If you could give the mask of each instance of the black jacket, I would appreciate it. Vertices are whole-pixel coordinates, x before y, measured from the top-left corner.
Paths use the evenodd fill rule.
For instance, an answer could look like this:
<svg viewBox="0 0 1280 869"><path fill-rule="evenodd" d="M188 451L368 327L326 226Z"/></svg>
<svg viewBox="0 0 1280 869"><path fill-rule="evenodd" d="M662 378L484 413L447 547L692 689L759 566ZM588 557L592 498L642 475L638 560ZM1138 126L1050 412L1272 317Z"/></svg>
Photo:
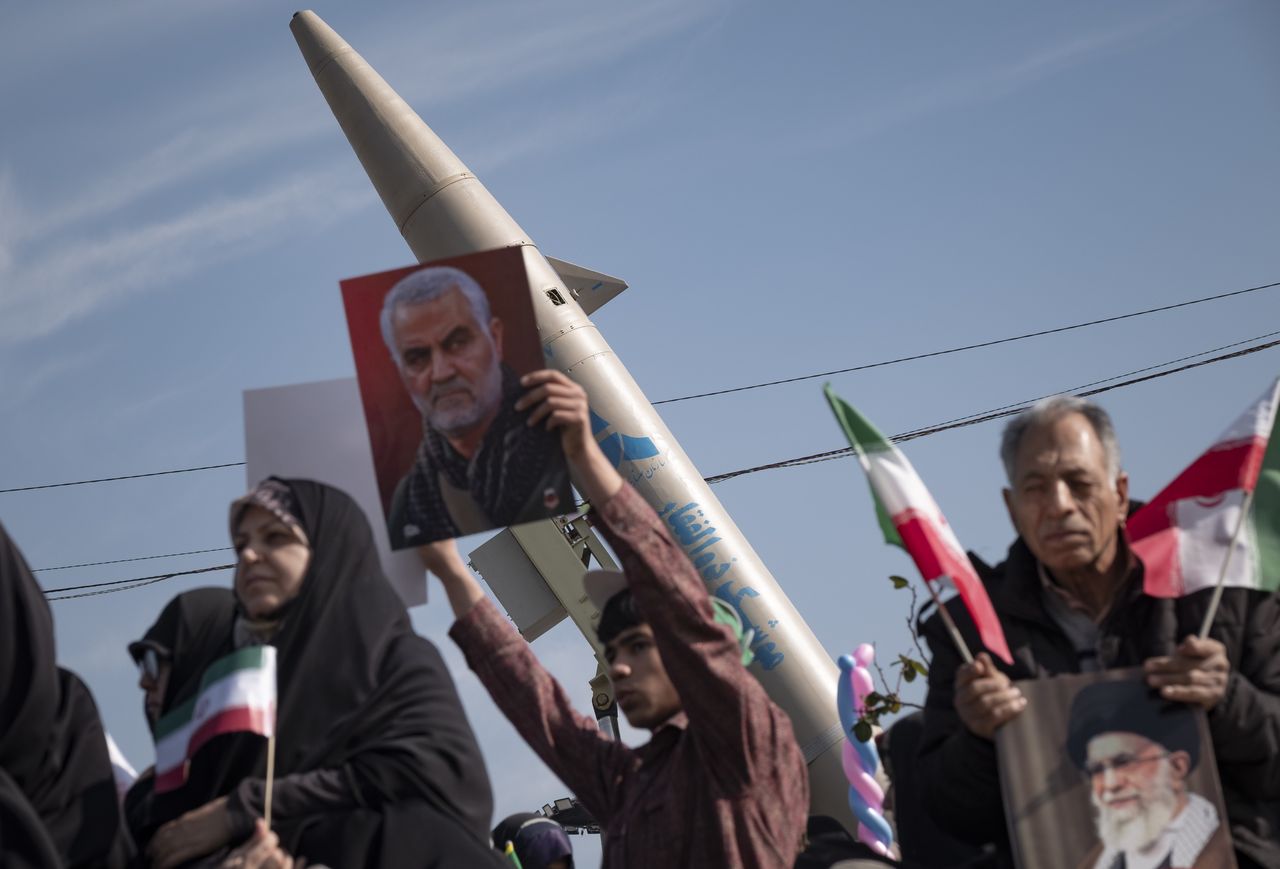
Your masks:
<svg viewBox="0 0 1280 869"><path fill-rule="evenodd" d="M1227 588L1210 634L1225 645L1232 666L1225 698L1207 715L1240 867L1280 867L1280 595L1246 588ZM976 844L995 843L1011 866L994 744L967 731L954 709L953 690L956 673L962 663L939 616L935 613L922 628L933 653L919 761L926 804L936 823L951 834ZM993 569L971 555L1002 623L1014 661L1011 667L996 659L997 666L1013 680L1043 677L1080 671L1072 644L1046 611L1034 558L1021 538L1011 546L1006 561ZM1135 558L1127 581L1101 627L1099 658L1104 668L1134 666L1153 656L1171 654L1179 640L1198 631L1213 590L1206 590L1178 599L1156 599L1142 593L1142 563ZM975 629L958 598L946 604L971 649L981 648Z"/></svg>

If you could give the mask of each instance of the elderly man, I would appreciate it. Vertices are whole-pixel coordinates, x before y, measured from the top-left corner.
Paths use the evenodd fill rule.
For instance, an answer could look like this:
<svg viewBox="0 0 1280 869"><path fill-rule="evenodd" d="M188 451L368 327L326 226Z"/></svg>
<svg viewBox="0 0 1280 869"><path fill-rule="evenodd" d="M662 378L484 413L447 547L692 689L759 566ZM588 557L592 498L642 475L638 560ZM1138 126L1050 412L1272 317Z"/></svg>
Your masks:
<svg viewBox="0 0 1280 869"><path fill-rule="evenodd" d="M471 276L457 268L440 266L415 271L394 285L383 301L381 332L409 396L422 415L423 437L414 465L396 487L388 513L388 530L395 549L552 516L568 497L567 477L552 434L526 424L527 417L513 408L521 393L516 375L503 361L503 321L491 314L487 294Z"/></svg>
<svg viewBox="0 0 1280 869"><path fill-rule="evenodd" d="M1244 588L1227 589L1209 639L1193 637L1207 608L1210 589L1173 601L1143 595L1143 564L1129 552L1123 528L1129 509L1127 476L1121 469L1117 439L1109 417L1099 406L1074 397L1059 397L1042 402L1009 423L1000 448L1009 483L1003 497L1018 535L1004 562L993 569L975 560L1005 630L1014 659L1012 667L996 663L984 651L972 665L964 665L936 614L923 628L933 654L920 755L924 799L934 820L949 833L978 844L995 843L1007 864L1010 853L992 738L997 728L1022 712L1027 703L1012 681L1141 664L1149 682L1165 699L1206 708L1240 867L1280 867L1280 601L1275 594ZM958 602L947 605L972 648L980 648L974 628Z"/></svg>
<svg viewBox="0 0 1280 869"><path fill-rule="evenodd" d="M1069 716L1066 752L1087 777L1100 842L1080 864L1081 869L1138 869L1145 866L1190 869L1226 869L1232 865L1230 846L1217 809L1210 801L1188 789L1187 778L1199 762L1200 742L1193 712L1183 704L1173 705L1157 700L1143 683L1125 680L1096 683L1083 688L1074 699Z"/></svg>

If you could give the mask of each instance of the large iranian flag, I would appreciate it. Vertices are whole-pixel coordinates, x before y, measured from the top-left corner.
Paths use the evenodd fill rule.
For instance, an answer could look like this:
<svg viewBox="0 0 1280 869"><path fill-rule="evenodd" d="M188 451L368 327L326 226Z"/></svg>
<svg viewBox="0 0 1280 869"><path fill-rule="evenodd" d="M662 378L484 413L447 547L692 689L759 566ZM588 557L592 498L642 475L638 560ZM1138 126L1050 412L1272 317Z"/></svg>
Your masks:
<svg viewBox="0 0 1280 869"><path fill-rule="evenodd" d="M1234 537L1235 543L1223 584L1275 590L1280 587L1280 438L1274 437L1280 380L1244 413L1214 444L1127 522L1132 547L1145 563L1145 592L1156 597L1178 597L1216 584ZM1236 537L1248 493L1255 490L1249 513Z"/></svg>
<svg viewBox="0 0 1280 869"><path fill-rule="evenodd" d="M270 737L274 732L276 704L276 648L268 645L243 648L212 663L202 677L198 694L163 717L155 726L156 766L154 790L158 793L175 789L185 784L188 762L202 746L215 736L227 733L248 731Z"/></svg>
<svg viewBox="0 0 1280 869"><path fill-rule="evenodd" d="M906 550L927 582L936 582L949 579L955 586L987 649L1011 665L1012 660L1003 631L985 588L954 533L931 495L903 453L853 408L833 393L827 384L824 392L839 423L867 474L877 514L886 542Z"/></svg>

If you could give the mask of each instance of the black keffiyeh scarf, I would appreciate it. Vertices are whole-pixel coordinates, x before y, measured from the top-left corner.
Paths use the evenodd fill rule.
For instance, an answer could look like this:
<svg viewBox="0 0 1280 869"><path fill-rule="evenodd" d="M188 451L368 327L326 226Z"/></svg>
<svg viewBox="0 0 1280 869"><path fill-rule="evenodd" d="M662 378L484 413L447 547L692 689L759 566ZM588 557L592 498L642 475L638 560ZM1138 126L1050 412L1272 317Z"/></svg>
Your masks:
<svg viewBox="0 0 1280 869"><path fill-rule="evenodd" d="M523 391L514 372L504 363L502 369L503 398L498 415L490 426L480 447L470 461L458 454L445 438L424 422L424 437L408 481L406 505L408 521L423 528L448 530L448 536L458 536L459 532L444 502L437 479L437 472L443 473L452 485L468 492L495 527L505 527L516 523L538 484L549 471L558 452L558 432L549 432L541 425L531 427L526 424L529 411L515 412L514 405Z"/></svg>

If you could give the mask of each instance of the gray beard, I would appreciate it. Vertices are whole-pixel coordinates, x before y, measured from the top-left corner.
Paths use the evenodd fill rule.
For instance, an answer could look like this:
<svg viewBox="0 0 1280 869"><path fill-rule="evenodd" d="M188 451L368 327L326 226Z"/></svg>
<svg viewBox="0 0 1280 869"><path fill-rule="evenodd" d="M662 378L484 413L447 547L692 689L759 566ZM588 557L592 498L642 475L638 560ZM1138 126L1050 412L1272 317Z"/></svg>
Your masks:
<svg viewBox="0 0 1280 869"><path fill-rule="evenodd" d="M1091 799L1095 812L1095 818L1098 834L1106 848L1122 851L1141 851L1153 845L1175 815L1178 802L1178 793L1172 782L1171 768L1165 763L1157 780L1146 792L1138 794L1140 804L1136 813L1123 815L1101 803L1096 793L1091 792Z"/></svg>
<svg viewBox="0 0 1280 869"><path fill-rule="evenodd" d="M429 427L447 437L455 437L466 432L478 424L502 402L502 373L499 365L495 365L482 382L476 386L474 394L475 400L469 409L458 411L442 411L431 407L429 402L413 394L409 395ZM449 382L440 386L447 389Z"/></svg>

